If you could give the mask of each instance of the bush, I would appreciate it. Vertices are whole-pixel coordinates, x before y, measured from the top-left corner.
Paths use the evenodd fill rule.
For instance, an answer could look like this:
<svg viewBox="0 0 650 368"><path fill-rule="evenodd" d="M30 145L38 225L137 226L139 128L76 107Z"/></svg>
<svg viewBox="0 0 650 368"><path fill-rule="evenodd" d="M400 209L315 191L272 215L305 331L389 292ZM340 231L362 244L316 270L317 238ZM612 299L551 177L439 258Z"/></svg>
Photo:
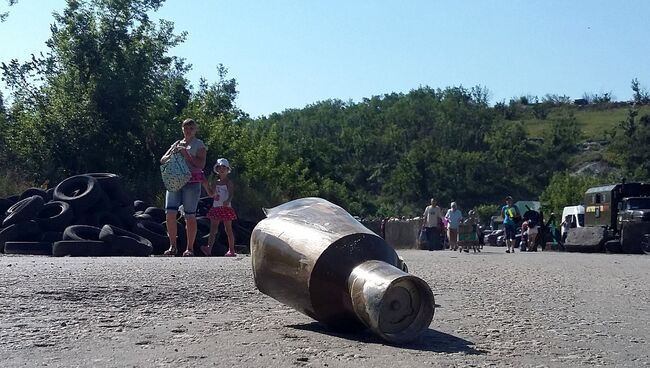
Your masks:
<svg viewBox="0 0 650 368"><path fill-rule="evenodd" d="M8 170L4 170L0 176L0 198L4 198L22 193L27 188L35 186L30 182L15 171Z"/></svg>

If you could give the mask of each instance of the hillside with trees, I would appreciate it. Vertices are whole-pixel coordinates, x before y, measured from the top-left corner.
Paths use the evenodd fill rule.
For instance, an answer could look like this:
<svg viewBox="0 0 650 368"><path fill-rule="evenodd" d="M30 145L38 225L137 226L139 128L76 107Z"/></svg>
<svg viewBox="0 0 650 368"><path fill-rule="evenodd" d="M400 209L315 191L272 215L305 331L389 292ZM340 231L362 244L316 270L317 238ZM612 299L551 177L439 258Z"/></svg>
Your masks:
<svg viewBox="0 0 650 368"><path fill-rule="evenodd" d="M48 52L25 62L2 60L2 79L11 92L6 101L0 95L0 198L28 186L46 187L68 176L86 172L113 172L121 175L136 196L160 203L164 192L158 169L158 159L180 134L180 121L190 116L200 123L199 135L208 145L208 163L224 155L233 163L233 176L238 188L235 205L244 217L260 218L262 207L270 207L298 197L319 196L338 204L357 216L374 217L417 215L433 195L443 204L456 200L463 210L500 203L506 193L521 199L541 199L551 211L580 201L585 187L614 180L648 180L650 176L650 111L647 92L635 78L630 85L635 93L633 102L615 102L602 95L573 101L565 96L523 97L490 105L488 88L453 86L443 88L419 87L408 92L371 96L358 102L335 100L319 101L300 109L291 109L253 120L237 106L237 83L224 65L216 65L214 81L203 80L195 87L188 80L189 62L169 54L171 48L183 42L185 34L176 32L171 21L154 22L148 15L162 6L164 1L132 0L120 2L101 0L93 1L69 1L66 9L55 17ZM610 176L572 176L574 165L592 161L605 161L615 169ZM606 142L598 152L584 152L579 144L589 139Z"/></svg>

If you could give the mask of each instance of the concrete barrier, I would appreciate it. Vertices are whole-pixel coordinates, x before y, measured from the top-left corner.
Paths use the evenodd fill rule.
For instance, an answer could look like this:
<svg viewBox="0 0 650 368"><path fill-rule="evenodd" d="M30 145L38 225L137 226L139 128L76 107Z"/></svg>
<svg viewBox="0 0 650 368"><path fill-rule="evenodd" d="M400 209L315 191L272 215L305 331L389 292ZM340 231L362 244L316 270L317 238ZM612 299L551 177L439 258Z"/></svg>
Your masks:
<svg viewBox="0 0 650 368"><path fill-rule="evenodd" d="M419 232L421 228L421 219L410 219L402 220L396 219L387 221L385 228L385 240L395 249L419 249Z"/></svg>
<svg viewBox="0 0 650 368"><path fill-rule="evenodd" d="M385 240L395 249L419 249L419 232L421 228L421 219L416 218L414 219L389 219L385 224ZM366 227L381 237L381 221L371 221L365 220L361 223Z"/></svg>

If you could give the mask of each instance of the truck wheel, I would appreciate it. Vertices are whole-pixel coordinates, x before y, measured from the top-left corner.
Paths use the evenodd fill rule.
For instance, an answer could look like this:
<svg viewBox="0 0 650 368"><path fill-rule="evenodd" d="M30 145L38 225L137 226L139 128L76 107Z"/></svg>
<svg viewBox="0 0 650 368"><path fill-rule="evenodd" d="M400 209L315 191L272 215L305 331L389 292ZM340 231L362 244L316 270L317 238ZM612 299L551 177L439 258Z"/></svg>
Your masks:
<svg viewBox="0 0 650 368"><path fill-rule="evenodd" d="M621 245L623 253L636 254L642 254L643 252L641 245L642 239L645 233L649 232L650 227L650 223L639 222L637 223L628 223L624 225L621 231Z"/></svg>
<svg viewBox="0 0 650 368"><path fill-rule="evenodd" d="M646 234L646 236L645 234L641 243L642 249L642 251L646 254L650 254L650 234Z"/></svg>

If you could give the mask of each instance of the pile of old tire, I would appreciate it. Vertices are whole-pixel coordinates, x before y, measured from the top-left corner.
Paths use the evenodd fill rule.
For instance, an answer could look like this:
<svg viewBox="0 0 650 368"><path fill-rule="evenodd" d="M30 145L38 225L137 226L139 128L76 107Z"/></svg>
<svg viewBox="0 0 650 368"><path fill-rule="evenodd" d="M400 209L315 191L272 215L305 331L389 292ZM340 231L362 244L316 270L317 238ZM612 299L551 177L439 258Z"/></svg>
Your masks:
<svg viewBox="0 0 650 368"><path fill-rule="evenodd" d="M120 176L109 173L90 173L69 177L51 189L30 188L19 195L0 199L0 251L9 254L53 255L58 256L148 256L154 250L150 240L129 231L142 221L136 217L135 203L121 185ZM106 225L108 227L104 236L99 236Z"/></svg>
<svg viewBox="0 0 650 368"><path fill-rule="evenodd" d="M161 255L169 246L164 209L152 206L141 200L134 200L123 187L119 176L111 173L89 173L69 177L51 189L29 188L19 195L0 199L0 251L9 254L21 254L67 256L136 256ZM208 245L210 221L206 216L212 205L212 198L205 197L200 200L197 210L197 235L194 248L195 255L203 256L199 246ZM232 223L236 244L245 244L237 249L237 253L247 253L254 222L238 219ZM181 210L176 218L178 233L177 251L179 257L186 249L185 221ZM222 223L211 256L223 256L227 250L227 238Z"/></svg>

